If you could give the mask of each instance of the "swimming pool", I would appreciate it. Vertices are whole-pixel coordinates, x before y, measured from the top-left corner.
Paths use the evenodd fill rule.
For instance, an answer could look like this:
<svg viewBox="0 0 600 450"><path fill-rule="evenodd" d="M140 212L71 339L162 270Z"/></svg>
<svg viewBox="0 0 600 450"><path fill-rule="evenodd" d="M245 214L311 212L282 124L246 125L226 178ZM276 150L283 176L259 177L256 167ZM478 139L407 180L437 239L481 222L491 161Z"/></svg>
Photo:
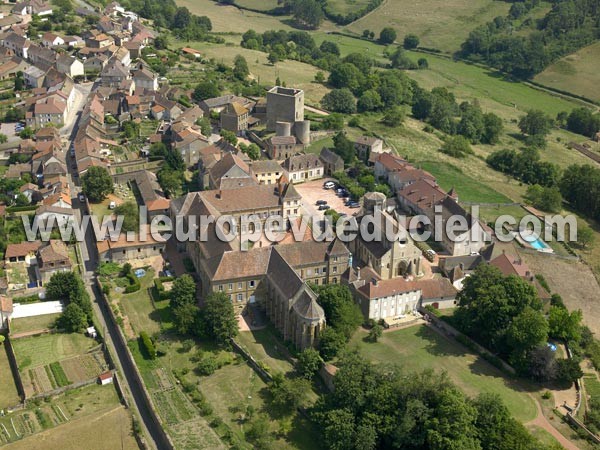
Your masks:
<svg viewBox="0 0 600 450"><path fill-rule="evenodd" d="M530 235L523 236L523 239L533 248L540 251L546 251L550 249L550 248L542 239L534 234L528 234Z"/></svg>

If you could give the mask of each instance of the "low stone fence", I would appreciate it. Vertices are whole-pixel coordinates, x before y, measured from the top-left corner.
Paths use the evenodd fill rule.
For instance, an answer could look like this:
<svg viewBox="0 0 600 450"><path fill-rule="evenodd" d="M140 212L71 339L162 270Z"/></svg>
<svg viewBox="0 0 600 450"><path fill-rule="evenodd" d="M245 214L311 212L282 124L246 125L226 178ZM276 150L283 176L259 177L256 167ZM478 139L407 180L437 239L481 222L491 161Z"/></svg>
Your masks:
<svg viewBox="0 0 600 450"><path fill-rule="evenodd" d="M41 399L58 395L70 390L76 389L96 383L99 377L95 377L90 379L65 386L54 389L50 391L43 392L35 395L27 399L27 401L33 401L37 399Z"/></svg>
<svg viewBox="0 0 600 450"><path fill-rule="evenodd" d="M600 438L590 430L581 422L577 419L570 413L563 416L565 419L571 426L584 432L590 440L597 444L600 444Z"/></svg>
<svg viewBox="0 0 600 450"><path fill-rule="evenodd" d="M231 343L235 351L242 355L251 367L261 378L266 384L272 381L272 375L257 361L254 358L246 349L239 344L232 338Z"/></svg>
<svg viewBox="0 0 600 450"><path fill-rule="evenodd" d="M24 403L26 398L25 392L22 380L20 375L15 353L12 344L9 334L5 335L5 340L3 344L5 347L7 354L11 371L16 385L17 391L22 402Z"/></svg>

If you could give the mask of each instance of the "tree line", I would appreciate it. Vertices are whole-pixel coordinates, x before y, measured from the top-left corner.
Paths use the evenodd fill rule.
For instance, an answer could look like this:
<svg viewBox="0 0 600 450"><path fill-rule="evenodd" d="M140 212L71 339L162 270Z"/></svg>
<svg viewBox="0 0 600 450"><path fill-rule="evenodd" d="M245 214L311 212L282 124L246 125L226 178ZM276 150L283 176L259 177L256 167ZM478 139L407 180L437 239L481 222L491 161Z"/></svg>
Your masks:
<svg viewBox="0 0 600 450"><path fill-rule="evenodd" d="M506 17L498 17L472 31L461 47L460 55L473 60L481 61L518 77L529 78L542 71L550 64L561 57L592 43L598 38L600 29L600 0L572 0L554 1L551 9L543 18L536 20L529 18L522 20L525 15L540 3L539 0L515 1ZM523 30L530 31L524 35Z"/></svg>

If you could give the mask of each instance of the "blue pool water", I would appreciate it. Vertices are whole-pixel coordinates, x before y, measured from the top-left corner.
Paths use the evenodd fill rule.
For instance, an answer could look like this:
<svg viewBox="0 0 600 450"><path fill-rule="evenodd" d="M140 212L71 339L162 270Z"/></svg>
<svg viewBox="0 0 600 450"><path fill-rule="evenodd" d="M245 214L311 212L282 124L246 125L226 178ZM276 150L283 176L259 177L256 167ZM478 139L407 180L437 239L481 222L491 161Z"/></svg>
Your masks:
<svg viewBox="0 0 600 450"><path fill-rule="evenodd" d="M140 278L144 276L145 276L146 273L144 269L137 269L135 272L136 277Z"/></svg>
<svg viewBox="0 0 600 450"><path fill-rule="evenodd" d="M542 240L534 235L530 235L523 238L526 241L535 249L538 250L544 250L550 247Z"/></svg>

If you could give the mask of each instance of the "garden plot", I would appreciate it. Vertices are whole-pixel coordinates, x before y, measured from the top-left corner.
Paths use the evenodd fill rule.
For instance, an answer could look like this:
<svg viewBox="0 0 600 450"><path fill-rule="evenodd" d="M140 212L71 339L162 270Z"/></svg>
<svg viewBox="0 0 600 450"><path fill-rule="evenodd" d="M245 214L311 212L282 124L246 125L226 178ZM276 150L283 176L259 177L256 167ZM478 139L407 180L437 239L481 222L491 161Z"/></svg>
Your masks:
<svg viewBox="0 0 600 450"><path fill-rule="evenodd" d="M96 377L107 370L108 367L101 352L96 352L87 354L61 361L60 363L67 377L72 383L76 383L86 381Z"/></svg>
<svg viewBox="0 0 600 450"><path fill-rule="evenodd" d="M172 425L179 423L185 422L196 416L196 414L193 407L178 389L171 389L167 390L152 393L154 402L162 417L163 417L167 424Z"/></svg>

